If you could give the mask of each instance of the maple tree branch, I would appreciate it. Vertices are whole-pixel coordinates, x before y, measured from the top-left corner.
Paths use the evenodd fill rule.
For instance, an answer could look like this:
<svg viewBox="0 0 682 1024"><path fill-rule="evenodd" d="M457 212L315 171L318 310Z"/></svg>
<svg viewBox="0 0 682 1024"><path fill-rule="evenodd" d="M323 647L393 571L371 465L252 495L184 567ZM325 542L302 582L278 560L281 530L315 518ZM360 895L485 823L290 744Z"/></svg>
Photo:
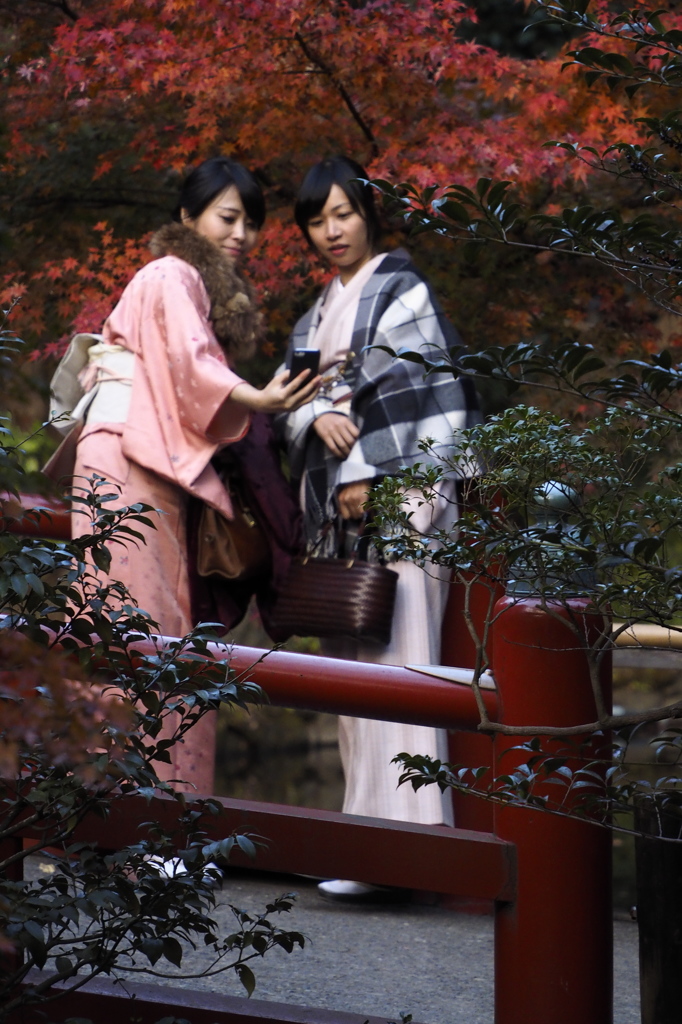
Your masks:
<svg viewBox="0 0 682 1024"><path fill-rule="evenodd" d="M311 61L330 80L341 96L351 115L372 147L372 156L376 158L379 154L379 147L373 132L358 110L346 88L334 70L318 53L314 52L300 31L293 34L307 59Z"/></svg>
<svg viewBox="0 0 682 1024"><path fill-rule="evenodd" d="M51 6L63 12L65 16L76 22L78 19L77 13L70 8L66 0L42 0L42 2L47 2L49 7Z"/></svg>
<svg viewBox="0 0 682 1024"><path fill-rule="evenodd" d="M79 15L71 8L66 0L33 0L34 4L45 6L60 12L75 23L78 21ZM2 9L7 10L13 14L17 14L17 7L21 6L23 9L21 13L26 13L25 8L25 0L19 0L19 3L14 3L7 6L7 2L2 4Z"/></svg>

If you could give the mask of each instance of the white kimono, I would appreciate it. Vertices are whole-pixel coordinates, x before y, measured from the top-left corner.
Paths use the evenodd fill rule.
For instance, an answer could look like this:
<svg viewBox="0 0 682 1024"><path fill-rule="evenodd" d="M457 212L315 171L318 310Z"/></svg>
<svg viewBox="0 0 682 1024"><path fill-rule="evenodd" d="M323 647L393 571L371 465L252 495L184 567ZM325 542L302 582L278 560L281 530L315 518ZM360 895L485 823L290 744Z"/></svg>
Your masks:
<svg viewBox="0 0 682 1024"><path fill-rule="evenodd" d="M437 437L441 449L447 449L457 431L478 421L476 399L463 383L441 374L424 379L420 366L367 349L373 344L431 350L456 343L457 336L440 311L428 285L403 251L378 256L361 268L344 289L337 278L295 328L290 345L320 348L322 373L333 371L334 390L281 420L277 424L288 445L293 474L301 479L308 531L312 536L338 489L355 480L378 479L406 462L429 461L418 450L419 437ZM415 792L409 784L398 787L401 766L390 763L397 753L423 754L447 760L447 732L428 727L344 717L339 718L339 744L346 782L344 812L428 824L453 824L451 799L433 784ZM359 645L347 640L323 640L322 651L329 656L392 665L440 664L441 626L448 594L450 570L430 564L425 570L409 561L390 564L399 575L391 644L387 646ZM360 435L347 460L335 460L322 446L311 425L315 417L331 411L348 414L360 428ZM448 529L457 518L455 480L444 481L434 508L424 505L413 514L412 524L423 534L432 526Z"/></svg>

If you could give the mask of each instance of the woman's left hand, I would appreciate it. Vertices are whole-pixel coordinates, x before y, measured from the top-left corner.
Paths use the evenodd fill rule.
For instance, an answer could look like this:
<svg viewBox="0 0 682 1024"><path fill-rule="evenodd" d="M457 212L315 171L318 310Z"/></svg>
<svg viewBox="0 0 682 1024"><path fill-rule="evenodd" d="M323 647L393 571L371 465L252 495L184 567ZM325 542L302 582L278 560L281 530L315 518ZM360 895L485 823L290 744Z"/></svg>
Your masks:
<svg viewBox="0 0 682 1024"><path fill-rule="evenodd" d="M341 488L337 494L337 499L340 513L343 519L361 519L364 514L364 506L368 499L371 483L370 479L351 483Z"/></svg>
<svg viewBox="0 0 682 1024"><path fill-rule="evenodd" d="M305 370L290 382L290 372L286 370L275 376L261 391L244 381L236 385L230 394L230 398L252 410L270 413L290 412L311 401L318 393L321 381L321 376L312 376L308 381L305 376L310 376L311 370Z"/></svg>

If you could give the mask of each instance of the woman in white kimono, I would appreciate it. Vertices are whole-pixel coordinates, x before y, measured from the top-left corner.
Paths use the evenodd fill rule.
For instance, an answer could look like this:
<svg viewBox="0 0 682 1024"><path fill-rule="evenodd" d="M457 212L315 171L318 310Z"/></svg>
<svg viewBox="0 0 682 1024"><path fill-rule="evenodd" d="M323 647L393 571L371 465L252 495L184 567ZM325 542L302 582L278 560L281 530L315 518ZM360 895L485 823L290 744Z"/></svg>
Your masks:
<svg viewBox="0 0 682 1024"><path fill-rule="evenodd" d="M287 444L293 479L299 481L307 541L315 542L325 521L361 519L371 485L407 464L429 461L417 446L421 437L434 438L436 451L449 448L454 434L477 421L477 400L470 383L444 374L425 377L421 366L367 346L386 345L395 351L409 347L428 356L435 348L456 344L457 335L442 313L428 285L404 251L380 252L379 226L371 187L356 180L368 177L359 165L343 156L317 163L304 179L295 208L296 222L310 244L338 272L309 312L297 323L290 340L290 348L319 348L323 390L311 403L275 420ZM446 732L426 727L340 717L339 742L346 783L343 810L350 813L431 824L452 824L451 802L434 785L414 792L410 786L397 787L400 769L390 761L401 750L447 759ZM441 624L448 591L448 572L432 564L427 571L406 560L390 565L400 576L390 645L361 646L350 641L323 641L324 654L384 664L439 664ZM412 525L423 534L433 527L447 527L456 517L456 480L444 481L434 508L424 505L413 512ZM330 899L362 900L376 898L376 888L347 880L334 880L320 884L321 894Z"/></svg>
<svg viewBox="0 0 682 1024"><path fill-rule="evenodd" d="M302 376L290 383L288 373L278 375L262 391L245 382L234 370L234 361L252 356L261 323L250 288L237 269L238 262L255 246L265 215L264 195L249 170L225 157L206 160L186 178L178 203L177 221L160 229L152 238L153 260L136 273L103 327L103 342L89 349L90 366L81 379L86 391L98 386L76 449L75 484L96 474L119 486L119 506L144 501L165 514L155 517L155 530L143 528L146 544L117 544L112 550L110 577L125 584L139 606L149 613L166 635L183 636L195 625L192 612L188 560L187 511L190 497L199 499L231 518L231 501L211 460L222 447L239 441L247 433L253 412L273 413L295 409L314 395L319 381ZM159 765L159 774L204 794L213 792L216 715L208 714L172 750L173 765ZM72 516L75 535L93 529L87 514Z"/></svg>

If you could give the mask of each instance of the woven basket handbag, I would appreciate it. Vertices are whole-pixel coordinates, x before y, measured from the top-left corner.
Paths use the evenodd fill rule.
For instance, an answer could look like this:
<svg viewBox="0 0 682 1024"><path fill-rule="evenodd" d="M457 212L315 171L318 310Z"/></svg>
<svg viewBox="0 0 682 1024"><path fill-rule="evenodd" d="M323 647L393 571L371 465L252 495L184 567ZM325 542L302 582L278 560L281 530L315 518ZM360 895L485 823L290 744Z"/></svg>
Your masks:
<svg viewBox="0 0 682 1024"><path fill-rule="evenodd" d="M362 642L373 642L386 645L390 642L398 574L387 567L361 560L356 557L320 557L310 554L293 560L273 612L273 619L279 631L300 636L331 637L347 637Z"/></svg>

